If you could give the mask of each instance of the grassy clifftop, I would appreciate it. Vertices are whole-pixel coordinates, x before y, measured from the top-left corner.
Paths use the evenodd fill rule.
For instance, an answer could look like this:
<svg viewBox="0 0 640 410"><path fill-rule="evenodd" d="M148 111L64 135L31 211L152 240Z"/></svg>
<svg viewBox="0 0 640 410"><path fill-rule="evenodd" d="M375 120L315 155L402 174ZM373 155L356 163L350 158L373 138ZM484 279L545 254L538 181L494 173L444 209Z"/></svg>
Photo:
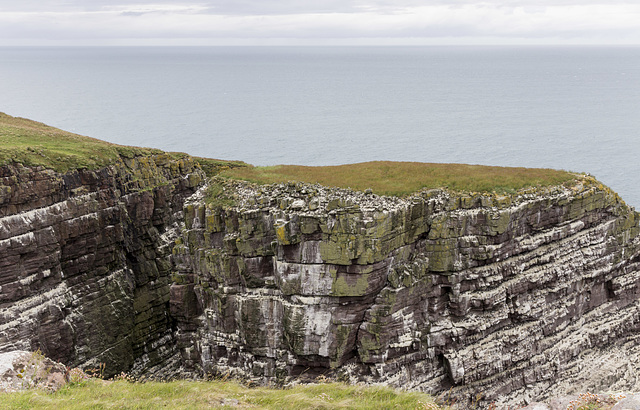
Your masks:
<svg viewBox="0 0 640 410"><path fill-rule="evenodd" d="M569 172L549 169L452 164L442 164L407 162L377 161L335 166L319 166L315 167L292 165L282 165L270 167L245 167L226 170L221 175L229 178L240 179L262 184L296 181L353 189L359 191L370 189L375 193L383 195L404 196L423 189L444 188L461 191L480 192L512 193L523 188L559 185L574 179L576 175Z"/></svg>
<svg viewBox="0 0 640 410"><path fill-rule="evenodd" d="M407 195L425 188L447 188L460 191L510 193L526 187L559 185L576 178L569 172L547 169L502 167L458 164L432 164L428 163L380 161L334 166L315 166L282 165L269 167L254 167L239 161L227 161L203 158L195 158L209 177L221 172L224 177L265 184L295 181L347 188L362 191L369 189L378 194L400 196ZM157 149L123 146L68 132L37 122L0 113L0 166L14 161L31 166L42 166L62 172L77 168L95 169L112 163L121 158L130 158L164 153ZM176 158L188 156L183 153L169 153Z"/></svg>
<svg viewBox="0 0 640 410"><path fill-rule="evenodd" d="M59 172L63 172L79 168L96 169L116 162L118 159L163 154L164 152L158 149L134 147L115 144L65 131L31 120L11 116L0 112L0 166L12 162L17 162L29 166L43 166ZM247 165L241 161L226 161L204 158L195 158L205 172L209 175L213 175L224 169ZM166 153L175 158L188 157L186 153Z"/></svg>
<svg viewBox="0 0 640 410"><path fill-rule="evenodd" d="M120 157L129 157L157 154L163 152L155 149L122 146L68 132L37 122L0 113L0 166L12 162L18 162L30 166L42 166L63 172L76 168L82 168L95 169L112 163Z"/></svg>

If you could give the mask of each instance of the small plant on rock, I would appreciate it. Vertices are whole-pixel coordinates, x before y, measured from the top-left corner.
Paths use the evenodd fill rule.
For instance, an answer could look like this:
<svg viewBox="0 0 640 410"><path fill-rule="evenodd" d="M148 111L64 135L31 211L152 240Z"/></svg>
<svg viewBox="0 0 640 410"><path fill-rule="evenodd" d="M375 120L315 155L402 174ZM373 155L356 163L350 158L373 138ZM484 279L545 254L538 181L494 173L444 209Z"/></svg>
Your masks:
<svg viewBox="0 0 640 410"><path fill-rule="evenodd" d="M130 383L135 383L137 380L131 375L127 373L123 372L121 372L121 373L114 376L113 379L115 381L126 381Z"/></svg>
<svg viewBox="0 0 640 410"><path fill-rule="evenodd" d="M95 368L86 369L85 372L86 373L91 377L95 378L104 379L104 375L106 367L106 363L101 363Z"/></svg>
<svg viewBox="0 0 640 410"><path fill-rule="evenodd" d="M72 368L67 370L67 377L69 385L84 385L92 377L86 373L78 368Z"/></svg>
<svg viewBox="0 0 640 410"><path fill-rule="evenodd" d="M578 399L571 401L568 406L566 410L598 410L609 409L610 405L614 404L625 396L621 395L611 395L605 399L598 395L591 393L587 392L579 395Z"/></svg>

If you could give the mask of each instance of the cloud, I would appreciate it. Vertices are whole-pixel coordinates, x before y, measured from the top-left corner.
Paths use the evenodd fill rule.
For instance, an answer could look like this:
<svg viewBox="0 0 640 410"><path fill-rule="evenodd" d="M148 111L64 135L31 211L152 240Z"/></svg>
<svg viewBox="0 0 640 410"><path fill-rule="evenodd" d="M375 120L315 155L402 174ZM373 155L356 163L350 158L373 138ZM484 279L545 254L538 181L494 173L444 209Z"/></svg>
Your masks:
<svg viewBox="0 0 640 410"><path fill-rule="evenodd" d="M306 1L292 0L270 0L158 1L114 2L103 0L86 1L74 0L42 3L34 0L10 1L0 0L0 37L5 43L36 42L40 39L57 39L70 43L75 39L98 40L102 43L124 39L154 39L159 44L180 39L198 39L223 44L226 39L297 39L302 41L314 39L332 39L336 41L351 39L410 39L415 42L420 40L436 42L440 39L489 39L508 42L520 39L556 41L640 43L640 4L634 1L522 0L501 1L437 0L433 1L395 0Z"/></svg>

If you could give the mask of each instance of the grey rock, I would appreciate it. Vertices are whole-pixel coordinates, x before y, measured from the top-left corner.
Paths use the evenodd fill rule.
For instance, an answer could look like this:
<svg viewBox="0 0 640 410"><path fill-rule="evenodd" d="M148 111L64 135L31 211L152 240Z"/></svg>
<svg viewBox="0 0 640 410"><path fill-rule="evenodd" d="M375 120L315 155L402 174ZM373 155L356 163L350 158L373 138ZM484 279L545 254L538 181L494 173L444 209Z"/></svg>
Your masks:
<svg viewBox="0 0 640 410"><path fill-rule="evenodd" d="M521 410L554 410L548 404L537 402L535 402L521 408Z"/></svg>
<svg viewBox="0 0 640 410"><path fill-rule="evenodd" d="M93 367L106 362L108 375L124 371L151 377L184 374L229 374L260 382L283 383L292 378L312 380L320 376L365 383L376 383L446 395L461 406L473 404L508 408L575 392L611 390L640 391L636 376L640 370L640 216L614 193L590 177L579 177L573 184L525 190L507 197L493 194L460 194L443 190L424 191L403 199L316 185L284 184L262 186L231 180L219 182L235 205L211 206L204 202L203 174L191 159L177 160L161 157L123 159L119 164L96 171L78 170L64 174L12 164L0 168L0 352L38 349L65 365Z"/></svg>
<svg viewBox="0 0 640 410"><path fill-rule="evenodd" d="M252 205L253 186L233 181L226 187L236 193L237 206L215 211L196 201L189 204L195 211L185 212L187 229L182 234L182 246L174 248L175 277L190 284L200 313L188 319L177 318L184 362L207 373L229 373L263 382L289 377L312 379L321 374L436 393L446 391L460 403L473 403L481 391L481 405L515 406L582 388L633 388L635 378L626 376L639 361L635 330L640 325L637 304L640 251L638 215L607 188L588 178L567 186L523 193L507 198L489 195L461 196L436 189L404 200L316 186L304 190L323 200L313 212L264 205L291 202L303 193L279 185L261 187L262 205ZM197 226L188 219L191 214L220 222L213 226ZM263 269L247 269L259 259Z"/></svg>
<svg viewBox="0 0 640 410"><path fill-rule="evenodd" d="M640 409L640 394L633 394L628 396L617 402L612 408L612 410L636 410Z"/></svg>
<svg viewBox="0 0 640 410"><path fill-rule="evenodd" d="M555 397L548 401L548 405L551 410L566 410L571 403L578 400L578 395L573 395L571 396L565 396Z"/></svg>
<svg viewBox="0 0 640 410"><path fill-rule="evenodd" d="M93 171L76 170L61 174L49 170L12 164L0 167L0 186L5 195L0 206L0 268L0 352L40 349L46 356L70 366L96 367L104 362L107 376L123 371L145 373L161 364L170 362L169 358L177 352L167 309L170 295L171 254L172 230L177 229L184 199L194 193L203 180L202 173L191 160L172 160L166 154L153 157L128 158L109 167Z"/></svg>
<svg viewBox="0 0 640 410"><path fill-rule="evenodd" d="M34 388L42 389L50 392L54 392L58 390L68 382L68 374L67 369L64 365L55 362L45 357L41 354L22 351L12 351L10 352L0 353L0 393L7 392L14 392Z"/></svg>

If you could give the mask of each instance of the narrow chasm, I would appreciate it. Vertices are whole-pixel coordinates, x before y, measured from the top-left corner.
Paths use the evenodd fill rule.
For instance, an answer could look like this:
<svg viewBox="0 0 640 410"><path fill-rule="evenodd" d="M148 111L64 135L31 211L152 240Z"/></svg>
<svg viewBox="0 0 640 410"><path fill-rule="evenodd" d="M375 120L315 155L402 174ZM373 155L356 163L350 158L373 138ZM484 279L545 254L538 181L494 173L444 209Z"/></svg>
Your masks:
<svg viewBox="0 0 640 410"><path fill-rule="evenodd" d="M323 376L353 382L378 383L452 396L460 403L472 403L482 391L481 405L513 406L582 388L639 391L635 375L640 371L637 332L640 327L640 216L611 191L589 176L578 176L563 185L525 189L506 196L493 193L461 193L443 189L422 190L402 198L305 183L256 184L232 179L207 180L200 166L192 157L155 153L121 156L103 167L65 172L11 163L0 168L0 352L40 349L45 355L71 366L95 367L105 362L107 376L124 371L149 377L198 376L225 374L259 382L282 384L292 380Z"/></svg>

